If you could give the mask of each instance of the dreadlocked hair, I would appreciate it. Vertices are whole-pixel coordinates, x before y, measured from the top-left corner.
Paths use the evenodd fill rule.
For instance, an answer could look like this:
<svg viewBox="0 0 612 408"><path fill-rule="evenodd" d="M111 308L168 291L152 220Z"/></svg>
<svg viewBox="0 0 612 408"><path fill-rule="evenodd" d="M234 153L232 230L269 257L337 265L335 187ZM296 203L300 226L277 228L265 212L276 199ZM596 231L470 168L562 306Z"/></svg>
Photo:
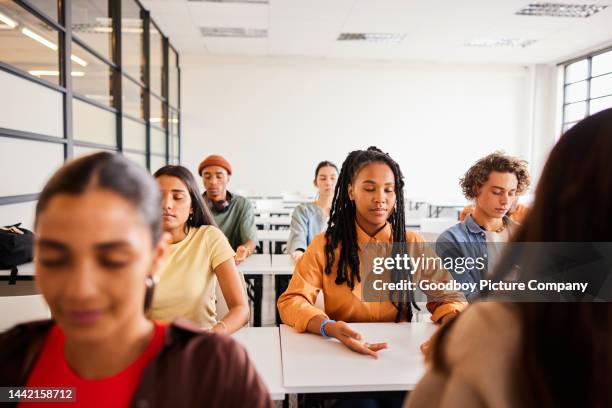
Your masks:
<svg viewBox="0 0 612 408"><path fill-rule="evenodd" d="M348 189L358 171L370 163L383 163L389 166L394 175L396 199L395 207L388 220L392 228L392 238L394 245L394 252L406 253L404 197L403 198L404 178L399 166L388 154L383 152L374 145L365 150L357 150L350 152L342 165L335 189L327 227L325 234L325 254L326 260L325 273L329 275L335 262L335 249L340 247L335 283L341 285L346 283L352 291L355 286L355 281L361 282L357 235L355 224L356 216L356 208L354 202L349 198ZM390 299L397 309L396 322L400 321L404 318L410 322L412 315L411 304L418 308L412 299L410 291L390 292ZM411 279L411 273L392 270L392 280Z"/></svg>

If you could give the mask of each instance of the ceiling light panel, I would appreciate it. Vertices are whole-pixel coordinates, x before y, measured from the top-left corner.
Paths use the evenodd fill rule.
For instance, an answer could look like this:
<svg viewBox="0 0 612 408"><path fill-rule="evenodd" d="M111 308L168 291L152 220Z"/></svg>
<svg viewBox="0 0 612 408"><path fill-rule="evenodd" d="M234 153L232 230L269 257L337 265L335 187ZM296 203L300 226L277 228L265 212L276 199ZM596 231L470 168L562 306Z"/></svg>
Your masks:
<svg viewBox="0 0 612 408"><path fill-rule="evenodd" d="M399 43L405 38L406 34L390 33L340 33L337 39L339 41L364 41L369 42L392 43Z"/></svg>
<svg viewBox="0 0 612 408"><path fill-rule="evenodd" d="M472 40L465 45L471 47L498 48L524 48L535 43L537 41L533 39L509 38L478 38Z"/></svg>
<svg viewBox="0 0 612 408"><path fill-rule="evenodd" d="M587 18L607 8L607 5L583 4L544 3L530 3L529 5L517 11L515 14L520 15L557 17L580 18Z"/></svg>
<svg viewBox="0 0 612 408"><path fill-rule="evenodd" d="M203 37L215 37L238 38L264 38L268 36L268 32L267 29L254 29L235 27L201 27L200 29Z"/></svg>

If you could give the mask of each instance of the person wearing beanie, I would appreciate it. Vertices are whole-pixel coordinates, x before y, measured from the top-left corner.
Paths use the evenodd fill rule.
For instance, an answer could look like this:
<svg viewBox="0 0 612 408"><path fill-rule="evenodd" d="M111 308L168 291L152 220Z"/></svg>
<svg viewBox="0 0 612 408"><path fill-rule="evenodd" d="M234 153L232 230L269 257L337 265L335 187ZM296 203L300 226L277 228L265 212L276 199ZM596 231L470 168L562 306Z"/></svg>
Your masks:
<svg viewBox="0 0 612 408"><path fill-rule="evenodd" d="M219 155L209 155L198 165L198 173L202 178L205 191L203 197L211 211L217 225L225 235L236 253L235 260L237 265L255 252L257 238L254 211L252 204L247 198L231 193L226 189L232 174L232 168L229 162L223 157Z"/></svg>

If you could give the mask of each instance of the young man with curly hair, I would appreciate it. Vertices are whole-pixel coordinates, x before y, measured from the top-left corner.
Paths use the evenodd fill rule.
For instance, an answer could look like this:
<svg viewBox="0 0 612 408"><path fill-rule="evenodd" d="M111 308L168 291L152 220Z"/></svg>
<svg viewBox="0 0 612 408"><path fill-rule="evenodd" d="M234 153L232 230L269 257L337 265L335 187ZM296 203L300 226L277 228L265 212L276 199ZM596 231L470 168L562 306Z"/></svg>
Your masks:
<svg viewBox="0 0 612 408"><path fill-rule="evenodd" d="M438 255L443 258L471 258L475 260L480 258L481 262L474 262L473 267L464 267L448 270L458 282L479 284L481 279L487 279L487 271L491 271L503 243L507 242L519 224L508 217L508 213L520 194L526 191L530 183L530 178L526 162L517 158L496 151L477 161L459 181L465 197L474 202L474 211L467 215L463 221L449 228L438 237L436 248ZM480 293L477 288L464 291L468 300L472 300ZM462 265L453 261L452 265Z"/></svg>

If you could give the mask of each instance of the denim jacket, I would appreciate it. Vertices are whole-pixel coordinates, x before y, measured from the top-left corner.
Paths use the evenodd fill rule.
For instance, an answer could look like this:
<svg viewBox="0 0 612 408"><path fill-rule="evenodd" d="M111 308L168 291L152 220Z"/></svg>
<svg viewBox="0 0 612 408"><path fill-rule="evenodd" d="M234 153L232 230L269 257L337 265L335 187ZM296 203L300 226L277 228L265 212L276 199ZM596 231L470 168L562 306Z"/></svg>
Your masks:
<svg viewBox="0 0 612 408"><path fill-rule="evenodd" d="M476 223L470 213L463 221L445 230L438 238L436 242L436 253L442 258L458 258L462 257L475 259L479 258L484 259L484 268L480 269L476 267L470 268L466 268L461 274L460 272L449 268L449 271L457 282L464 283L479 283L481 279L486 279L486 273L488 270L488 258L486 232ZM509 231L510 235L515 231L519 224L505 216L506 227ZM466 298L470 301L474 300L479 293L478 286L475 291L464 291Z"/></svg>

